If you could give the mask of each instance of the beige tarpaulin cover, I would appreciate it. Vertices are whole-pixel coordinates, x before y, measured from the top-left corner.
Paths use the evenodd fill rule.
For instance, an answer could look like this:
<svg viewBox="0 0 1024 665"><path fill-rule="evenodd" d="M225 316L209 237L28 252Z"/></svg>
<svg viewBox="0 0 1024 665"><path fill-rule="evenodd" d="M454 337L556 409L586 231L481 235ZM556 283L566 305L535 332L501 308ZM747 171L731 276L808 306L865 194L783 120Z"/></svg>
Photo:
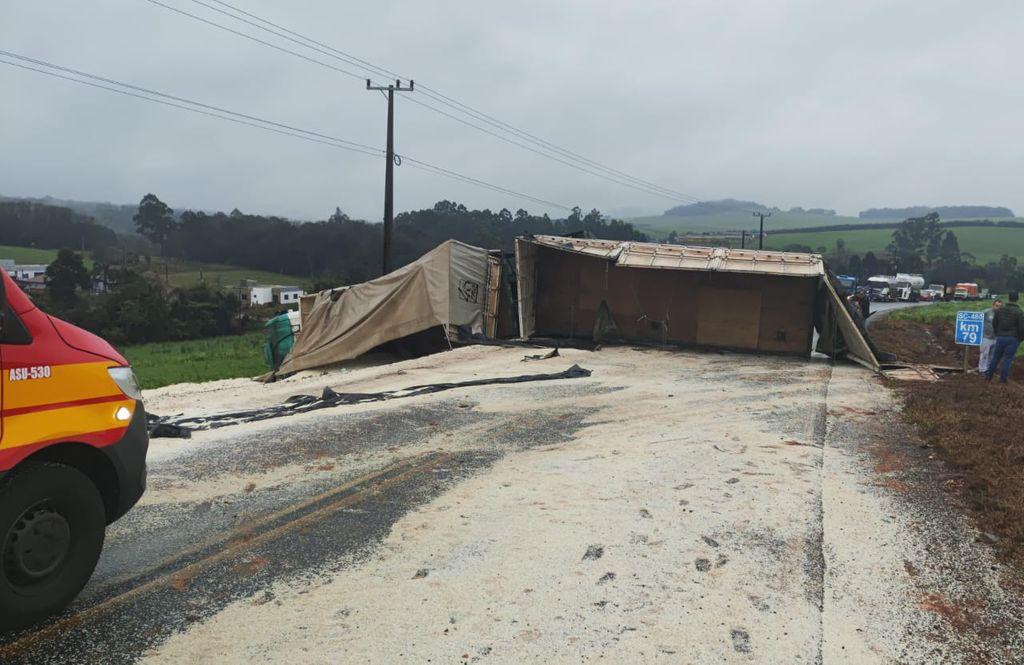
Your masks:
<svg viewBox="0 0 1024 665"><path fill-rule="evenodd" d="M277 372L288 373L326 365L354 358L385 342L397 339L440 325L467 326L476 334L482 331L487 269L487 250L450 239L413 263L374 280L340 290L329 290L318 293L292 349Z"/></svg>

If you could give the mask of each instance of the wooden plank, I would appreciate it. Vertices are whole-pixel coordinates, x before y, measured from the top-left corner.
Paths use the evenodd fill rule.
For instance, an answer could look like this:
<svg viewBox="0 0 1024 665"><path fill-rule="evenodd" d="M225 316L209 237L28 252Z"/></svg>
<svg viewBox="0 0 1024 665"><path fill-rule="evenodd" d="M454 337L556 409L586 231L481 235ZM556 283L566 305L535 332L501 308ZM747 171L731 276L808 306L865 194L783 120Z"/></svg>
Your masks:
<svg viewBox="0 0 1024 665"><path fill-rule="evenodd" d="M704 345L753 350L757 348L760 325L761 292L756 290L729 289L703 286L698 289L698 309L697 344Z"/></svg>
<svg viewBox="0 0 1024 665"><path fill-rule="evenodd" d="M501 292L502 263L500 256L488 255L488 265L487 280L484 307L484 334L490 338L497 338L499 300Z"/></svg>

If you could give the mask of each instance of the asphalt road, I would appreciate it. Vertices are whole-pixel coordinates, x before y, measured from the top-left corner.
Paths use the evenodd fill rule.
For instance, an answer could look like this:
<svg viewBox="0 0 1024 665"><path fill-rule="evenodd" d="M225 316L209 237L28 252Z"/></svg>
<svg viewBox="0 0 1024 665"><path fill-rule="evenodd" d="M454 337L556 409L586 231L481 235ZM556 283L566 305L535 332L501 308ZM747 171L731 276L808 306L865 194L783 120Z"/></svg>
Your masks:
<svg viewBox="0 0 1024 665"><path fill-rule="evenodd" d="M572 435L586 411L541 410L497 419L442 401L426 406L402 406L386 412L350 416L324 415L316 423L282 424L237 441L228 438L213 449L197 451L150 467L151 487L199 493L185 501L142 504L112 528L93 580L66 614L45 627L13 637L0 651L3 662L132 662L156 644L240 598L252 596L280 578L323 574L326 568L368 554L401 515L435 497L451 485L489 465L509 449L534 443L554 443ZM356 460L357 473L346 469L345 461L370 452L408 447L439 427L451 432L472 427L488 445L476 450L412 454L366 472ZM251 472L294 466L303 464L307 474L290 474L286 482L263 487L239 481L226 496L215 485L226 479L263 476ZM529 440L521 444L516 438L528 428Z"/></svg>
<svg viewBox="0 0 1024 665"><path fill-rule="evenodd" d="M881 302L871 303L871 314L870 318L877 314L885 312L914 307L930 306L933 303L927 302L919 302L915 303L905 302L893 302L889 303Z"/></svg>
<svg viewBox="0 0 1024 665"><path fill-rule="evenodd" d="M935 491L927 459L906 460L906 432L894 432L889 393L865 370L821 362L727 354L606 349L600 352L563 351L563 358L522 364L522 350L476 347L355 374L269 388L241 385L154 398L151 405L241 406L278 401L287 390L311 392L323 384L370 391L435 381L557 371L576 361L594 370L594 377L559 382L480 387L201 433L190 441L156 440L150 458L150 487L142 503L111 528L96 576L68 612L45 625L5 638L0 657L5 662L390 662L643 660L817 662L953 662L1022 649L1021 603L1000 585L1005 571ZM964 606L984 597L985 614L975 622L944 608Z"/></svg>

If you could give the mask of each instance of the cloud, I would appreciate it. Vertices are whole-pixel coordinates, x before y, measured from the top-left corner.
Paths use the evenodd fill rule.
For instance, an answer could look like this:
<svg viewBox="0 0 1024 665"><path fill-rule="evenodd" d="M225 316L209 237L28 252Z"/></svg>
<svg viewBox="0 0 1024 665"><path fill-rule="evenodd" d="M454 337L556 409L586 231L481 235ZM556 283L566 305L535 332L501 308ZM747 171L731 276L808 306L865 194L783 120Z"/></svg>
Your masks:
<svg viewBox="0 0 1024 665"><path fill-rule="evenodd" d="M634 3L594 1L340 3L316 0L283 4L264 0L233 0L249 11L396 71L547 140L621 170L703 199L733 196L784 206L825 206L851 213L868 206L980 203L1024 208L1015 172L1024 154L1020 133L1022 60L1013 53L1024 19L1020 3L901 2L780 0L755 4L736 0ZM0 193L134 202L151 190L174 206L276 213L299 218L323 218L337 206L360 218L379 219L382 209L383 161L231 124L0 66L5 102L0 108ZM56 0L46 3L5 3L0 10L0 41L7 50L371 145L384 145L385 103L356 80L211 28L140 0L89 4ZM397 150L405 154L545 199L588 208L662 210L675 203L596 178L534 155L411 103L408 97L435 104L416 92L401 96L396 106ZM444 197L480 207L541 210L540 206L405 167L396 168L397 209L423 208ZM168 4L227 23L227 19L187 0L165 0Z"/></svg>

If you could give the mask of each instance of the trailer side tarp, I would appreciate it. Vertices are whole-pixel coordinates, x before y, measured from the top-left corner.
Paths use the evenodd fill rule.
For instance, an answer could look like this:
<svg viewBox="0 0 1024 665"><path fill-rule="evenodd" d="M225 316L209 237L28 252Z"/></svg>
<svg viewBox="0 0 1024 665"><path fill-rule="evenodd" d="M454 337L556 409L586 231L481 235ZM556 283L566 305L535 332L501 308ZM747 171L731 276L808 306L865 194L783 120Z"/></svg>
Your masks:
<svg viewBox="0 0 1024 665"><path fill-rule="evenodd" d="M435 326L466 326L475 334L483 330L487 274L487 250L455 241L447 241L416 261L382 277L355 286L323 291L317 294L302 323L302 330L292 350L277 372L283 374L323 366L354 358L386 342L402 338Z"/></svg>

